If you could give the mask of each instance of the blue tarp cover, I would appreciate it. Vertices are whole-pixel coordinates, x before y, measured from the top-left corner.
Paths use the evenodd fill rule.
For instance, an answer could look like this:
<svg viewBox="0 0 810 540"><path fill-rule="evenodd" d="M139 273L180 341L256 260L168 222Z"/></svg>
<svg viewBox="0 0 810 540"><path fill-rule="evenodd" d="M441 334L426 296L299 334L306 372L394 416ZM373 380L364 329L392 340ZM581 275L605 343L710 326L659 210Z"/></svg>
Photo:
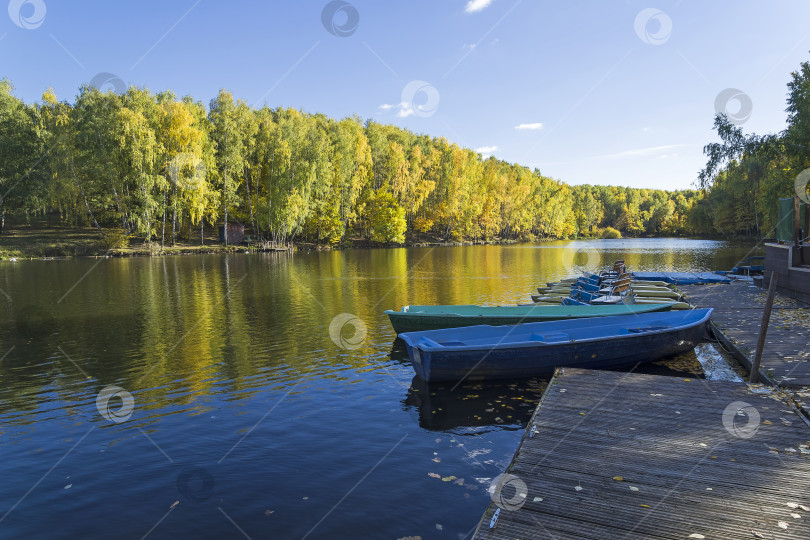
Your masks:
<svg viewBox="0 0 810 540"><path fill-rule="evenodd" d="M632 274L636 280L661 281L673 284L680 285L699 284L722 283L732 283L732 279L710 272L636 272Z"/></svg>

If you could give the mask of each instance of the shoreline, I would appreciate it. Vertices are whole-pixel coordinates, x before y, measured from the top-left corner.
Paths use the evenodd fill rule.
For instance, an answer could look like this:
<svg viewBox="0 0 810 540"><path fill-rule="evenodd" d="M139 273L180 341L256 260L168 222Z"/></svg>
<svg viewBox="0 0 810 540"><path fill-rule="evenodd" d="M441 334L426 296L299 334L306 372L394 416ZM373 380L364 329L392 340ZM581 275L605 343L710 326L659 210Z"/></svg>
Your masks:
<svg viewBox="0 0 810 540"><path fill-rule="evenodd" d="M141 242L133 246L108 248L99 239L98 232L92 229L13 229L0 237L0 260L50 260L80 258L113 258L240 253L286 253L324 251L339 251L351 249L384 249L414 247L441 247L483 245L504 245L566 241L600 240L600 237L582 237L570 239L554 238L472 240L454 241L444 241L438 238L423 237L410 239L401 244L377 243L362 239L351 239L342 244L332 245L307 242L289 243L285 246L266 248L257 243L224 246L213 236L206 237L206 245L182 243L161 248L159 244L145 245ZM616 240L675 238L697 238L707 240L754 240L749 237L723 237L661 236L645 237L624 237Z"/></svg>

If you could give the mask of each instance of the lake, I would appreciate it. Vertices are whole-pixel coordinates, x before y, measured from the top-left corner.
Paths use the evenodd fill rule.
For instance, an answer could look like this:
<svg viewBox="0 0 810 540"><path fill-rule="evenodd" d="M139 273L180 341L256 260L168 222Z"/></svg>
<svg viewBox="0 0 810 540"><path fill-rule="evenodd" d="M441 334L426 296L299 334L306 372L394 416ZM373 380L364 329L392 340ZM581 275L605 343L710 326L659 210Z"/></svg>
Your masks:
<svg viewBox="0 0 810 540"><path fill-rule="evenodd" d="M0 537L249 538L462 538L470 536L489 500L487 487L508 465L545 385L541 379L435 388L415 379L404 349L381 311L409 304L454 303L513 304L527 301L538 284L624 259L630 269L699 271L728 269L751 251L751 244L689 239L631 239L506 245L451 246L275 254L180 256L156 258L0 261L0 477Z"/></svg>

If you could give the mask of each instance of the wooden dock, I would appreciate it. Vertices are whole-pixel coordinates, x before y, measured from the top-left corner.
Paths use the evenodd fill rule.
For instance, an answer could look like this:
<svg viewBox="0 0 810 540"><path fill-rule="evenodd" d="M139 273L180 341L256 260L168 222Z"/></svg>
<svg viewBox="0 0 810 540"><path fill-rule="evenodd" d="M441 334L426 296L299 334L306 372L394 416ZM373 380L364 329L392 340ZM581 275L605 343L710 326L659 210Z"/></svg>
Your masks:
<svg viewBox="0 0 810 540"><path fill-rule="evenodd" d="M810 430L803 416L769 388L755 394L745 384L615 372L562 369L554 376L524 435L500 490L492 492L492 501L473 536L478 539L550 538L559 539L655 538L660 539L809 539L810 533Z"/></svg>
<svg viewBox="0 0 810 540"><path fill-rule="evenodd" d="M732 351L745 366L750 368L750 360L754 355L764 307L766 293L749 282L740 281L731 284L678 286L690 303L698 307L711 307L715 309L712 318L715 327L721 331L730 342ZM793 299L777 295L763 353L760 374L780 386L790 388L810 386L810 310Z"/></svg>

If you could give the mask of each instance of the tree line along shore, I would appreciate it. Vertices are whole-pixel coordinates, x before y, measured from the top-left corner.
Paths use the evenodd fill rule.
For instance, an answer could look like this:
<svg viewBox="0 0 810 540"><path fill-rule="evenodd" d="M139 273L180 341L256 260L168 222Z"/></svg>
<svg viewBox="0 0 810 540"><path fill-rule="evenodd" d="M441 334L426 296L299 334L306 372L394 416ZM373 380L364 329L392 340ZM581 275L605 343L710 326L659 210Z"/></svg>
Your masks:
<svg viewBox="0 0 810 540"><path fill-rule="evenodd" d="M29 245L46 252L48 247L69 252L71 233L78 239L85 230L87 251L133 250L154 253L182 246L217 244L217 227L240 223L255 246L287 246L293 243L330 246L379 245L426 242L513 241L585 237L735 235L767 236L776 223L777 199L793 195L796 175L810 163L810 69L806 61L788 82L788 129L776 135L747 135L723 113L714 118L720 142L705 146L708 164L697 176L696 189L674 191L593 185L572 186L531 169L480 154L445 140L356 117L338 120L293 109L252 107L223 90L207 105L190 97L132 87L120 94L83 85L72 103L60 99L48 88L39 102L27 103L15 96L10 80L0 81L0 251L24 253Z"/></svg>

